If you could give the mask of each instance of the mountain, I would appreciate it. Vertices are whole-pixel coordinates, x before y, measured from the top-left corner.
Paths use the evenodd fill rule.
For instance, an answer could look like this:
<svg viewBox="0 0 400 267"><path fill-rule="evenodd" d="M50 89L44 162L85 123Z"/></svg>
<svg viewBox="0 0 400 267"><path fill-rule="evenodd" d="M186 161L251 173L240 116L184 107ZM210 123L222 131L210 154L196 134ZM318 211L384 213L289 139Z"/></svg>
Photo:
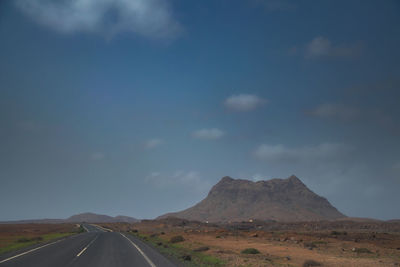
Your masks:
<svg viewBox="0 0 400 267"><path fill-rule="evenodd" d="M83 222L92 223L109 223L120 222L133 223L141 221L133 217L123 216L119 216L113 217L106 215L97 214L87 212L89 213L83 213L72 216L66 219L39 219L35 220L35 219L30 220L10 221L0 222L0 223L13 223L17 224L32 223L79 223Z"/></svg>
<svg viewBox="0 0 400 267"><path fill-rule="evenodd" d="M217 184L213 186L206 198L194 206L185 210L178 212L166 214L158 218L174 217L192 220L215 222L242 221L246 221L251 219L285 221L302 221L333 220L346 217L335 208L324 198L316 194L309 189L294 175L286 179L274 179L266 181L258 181L256 182L228 177L222 178Z"/></svg>
<svg viewBox="0 0 400 267"><path fill-rule="evenodd" d="M82 213L80 214L74 215L65 220L68 222L77 222L98 223L104 223L123 222L127 222L129 223L136 222L140 221L136 219L131 217L125 216L121 216L111 217L111 216L92 213Z"/></svg>
<svg viewBox="0 0 400 267"><path fill-rule="evenodd" d="M91 213L82 213L80 214L74 215L65 220L68 222L79 222L96 223L100 222L104 223L113 222L113 217L106 215L97 214Z"/></svg>
<svg viewBox="0 0 400 267"><path fill-rule="evenodd" d="M116 222L120 222L131 223L139 222L140 220L137 219L132 217L119 215L119 216L114 217L114 219Z"/></svg>

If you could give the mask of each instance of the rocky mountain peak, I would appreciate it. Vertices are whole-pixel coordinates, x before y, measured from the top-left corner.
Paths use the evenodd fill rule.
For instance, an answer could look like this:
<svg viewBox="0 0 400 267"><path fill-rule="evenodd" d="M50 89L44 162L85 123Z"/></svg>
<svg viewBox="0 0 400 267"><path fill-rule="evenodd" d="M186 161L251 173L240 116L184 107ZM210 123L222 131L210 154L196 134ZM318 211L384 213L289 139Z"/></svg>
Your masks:
<svg viewBox="0 0 400 267"><path fill-rule="evenodd" d="M213 186L206 198L194 206L186 210L175 213L167 214L160 217L171 216L186 219L193 220L222 222L225 221L239 221L253 219L267 220L288 221L329 220L345 217L324 198L314 193L296 176L293 175L285 179L273 179L265 181L253 181L241 179L234 179L228 176L222 178L217 184Z"/></svg>

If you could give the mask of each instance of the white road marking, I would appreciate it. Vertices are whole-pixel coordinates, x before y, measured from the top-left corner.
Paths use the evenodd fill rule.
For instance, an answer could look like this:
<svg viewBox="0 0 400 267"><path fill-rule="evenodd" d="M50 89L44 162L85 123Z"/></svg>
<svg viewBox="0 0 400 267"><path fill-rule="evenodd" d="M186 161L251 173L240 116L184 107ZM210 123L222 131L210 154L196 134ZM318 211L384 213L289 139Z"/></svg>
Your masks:
<svg viewBox="0 0 400 267"><path fill-rule="evenodd" d="M125 238L138 250L140 254L144 257L151 267L156 267L156 266L147 256L135 243L124 235L125 234L119 233Z"/></svg>
<svg viewBox="0 0 400 267"><path fill-rule="evenodd" d="M81 256L86 250L98 237L97 235L86 247L79 252L76 256L77 257Z"/></svg>
<svg viewBox="0 0 400 267"><path fill-rule="evenodd" d="M51 245L62 241L65 240L67 240L65 239L67 238L56 241L55 242L44 245L30 250L19 254L3 260L1 262L0 260L0 264L8 261L13 259L27 254L37 250Z"/></svg>
<svg viewBox="0 0 400 267"><path fill-rule="evenodd" d="M90 232L89 231L82 223L82 226L86 232Z"/></svg>
<svg viewBox="0 0 400 267"><path fill-rule="evenodd" d="M106 232L113 232L113 230L105 228L101 226L94 224L89 224L97 228Z"/></svg>

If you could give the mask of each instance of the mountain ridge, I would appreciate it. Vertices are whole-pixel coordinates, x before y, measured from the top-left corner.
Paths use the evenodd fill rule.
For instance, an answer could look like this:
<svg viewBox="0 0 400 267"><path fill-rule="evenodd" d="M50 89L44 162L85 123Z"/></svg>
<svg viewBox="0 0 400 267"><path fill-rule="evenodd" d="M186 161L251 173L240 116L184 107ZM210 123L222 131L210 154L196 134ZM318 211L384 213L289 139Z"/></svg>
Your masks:
<svg viewBox="0 0 400 267"><path fill-rule="evenodd" d="M312 192L297 176L293 175L285 179L276 178L265 181L253 181L242 179L234 179L228 176L223 177L219 182L212 187L207 196L207 197L192 207L179 212L168 213L157 218L175 217L192 220L216 222L239 221L244 221L252 219L284 221L303 221L334 220L347 217L330 204L327 199Z"/></svg>
<svg viewBox="0 0 400 267"><path fill-rule="evenodd" d="M121 222L125 222L132 223L139 222L140 220L132 217L119 215L114 217L102 214L98 214L89 212L84 212L86 213L81 213L73 215L65 219L38 219L7 221L1 221L0 224L12 223L15 224L39 223L44 223L42 224L51 223L49 224L56 223L79 223L83 222L90 223L106 223Z"/></svg>

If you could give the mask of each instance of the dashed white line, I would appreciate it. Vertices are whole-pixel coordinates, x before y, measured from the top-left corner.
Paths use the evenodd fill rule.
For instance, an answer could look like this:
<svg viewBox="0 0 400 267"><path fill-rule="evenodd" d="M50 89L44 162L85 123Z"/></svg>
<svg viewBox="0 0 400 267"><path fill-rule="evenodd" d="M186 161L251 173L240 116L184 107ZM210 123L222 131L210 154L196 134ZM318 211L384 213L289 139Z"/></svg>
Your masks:
<svg viewBox="0 0 400 267"><path fill-rule="evenodd" d="M79 252L76 256L77 257L81 256L86 250L98 237L97 235L90 243Z"/></svg>
<svg viewBox="0 0 400 267"><path fill-rule="evenodd" d="M55 242L44 245L30 250L19 254L3 260L1 262L0 260L0 264L8 261L13 259L27 254L37 250L54 244L62 241L66 239L60 239L62 240L55 241Z"/></svg>
<svg viewBox="0 0 400 267"><path fill-rule="evenodd" d="M147 256L135 243L124 235L125 234L120 233L123 237L127 239L139 252L145 259L149 264L152 267L156 267L156 266Z"/></svg>

